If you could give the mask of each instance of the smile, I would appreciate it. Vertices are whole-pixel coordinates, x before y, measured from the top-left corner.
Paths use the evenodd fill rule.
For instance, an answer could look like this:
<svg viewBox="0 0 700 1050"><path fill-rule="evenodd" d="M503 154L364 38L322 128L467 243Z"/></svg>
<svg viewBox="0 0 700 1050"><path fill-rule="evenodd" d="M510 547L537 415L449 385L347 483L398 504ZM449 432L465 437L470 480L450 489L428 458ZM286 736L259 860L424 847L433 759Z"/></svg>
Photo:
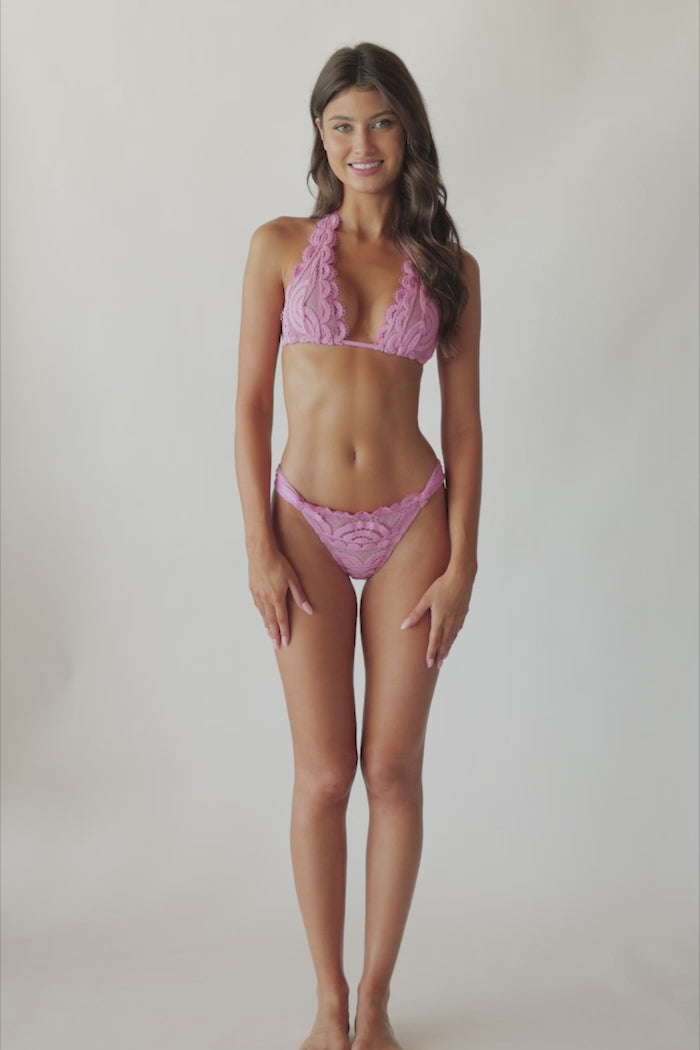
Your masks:
<svg viewBox="0 0 700 1050"><path fill-rule="evenodd" d="M355 171L368 172L377 170L383 162L381 161L373 161L375 162L351 163L350 165Z"/></svg>

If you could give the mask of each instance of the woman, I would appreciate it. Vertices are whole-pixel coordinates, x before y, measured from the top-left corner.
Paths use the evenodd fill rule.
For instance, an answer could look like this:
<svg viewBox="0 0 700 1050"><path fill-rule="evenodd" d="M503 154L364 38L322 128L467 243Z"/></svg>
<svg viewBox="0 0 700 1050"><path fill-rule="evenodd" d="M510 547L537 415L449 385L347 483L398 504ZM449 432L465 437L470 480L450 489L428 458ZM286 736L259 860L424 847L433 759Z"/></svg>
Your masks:
<svg viewBox="0 0 700 1050"><path fill-rule="evenodd" d="M352 674L358 604L351 577L365 580L359 615L366 679L360 758L369 801L364 969L358 991L353 1050L398 1050L388 1014L390 984L413 894L422 843L422 764L427 718L437 675L466 617L475 576L481 476L478 352L480 321L479 272L475 258L462 250L445 202L435 148L421 95L401 59L374 44L336 51L321 72L310 101L315 136L310 173L319 190L312 218L278 218L253 234L244 282L237 399L236 464L246 532L250 588L277 656L291 725L295 767L291 836L295 884L317 978L318 1016L301 1050L349 1050L349 990L342 963L346 868L345 813L358 761ZM446 474L416 423L422 369L437 347L442 405L442 448ZM280 342L284 391L289 431L270 504L273 381Z"/></svg>

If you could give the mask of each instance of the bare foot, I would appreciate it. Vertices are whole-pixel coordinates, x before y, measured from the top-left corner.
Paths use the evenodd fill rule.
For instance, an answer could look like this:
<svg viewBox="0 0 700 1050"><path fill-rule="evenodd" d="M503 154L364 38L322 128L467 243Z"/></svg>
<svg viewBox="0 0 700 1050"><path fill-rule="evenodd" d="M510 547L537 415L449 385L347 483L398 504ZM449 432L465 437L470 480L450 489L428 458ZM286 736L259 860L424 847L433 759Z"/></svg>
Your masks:
<svg viewBox="0 0 700 1050"><path fill-rule="evenodd" d="M351 1045L349 1039L349 1023L347 1011L320 1009L312 1031L302 1045L300 1050L351 1050Z"/></svg>
<svg viewBox="0 0 700 1050"><path fill-rule="evenodd" d="M387 1010L383 1006L359 1007L355 1024L355 1039L351 1050L401 1050L388 1018Z"/></svg>

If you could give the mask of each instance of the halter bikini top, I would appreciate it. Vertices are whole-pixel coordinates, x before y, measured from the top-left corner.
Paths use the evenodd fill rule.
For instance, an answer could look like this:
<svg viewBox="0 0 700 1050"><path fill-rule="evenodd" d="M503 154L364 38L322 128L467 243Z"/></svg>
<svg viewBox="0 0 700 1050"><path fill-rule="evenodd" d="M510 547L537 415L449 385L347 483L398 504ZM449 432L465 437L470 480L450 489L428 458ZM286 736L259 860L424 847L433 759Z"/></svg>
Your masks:
<svg viewBox="0 0 700 1050"><path fill-rule="evenodd" d="M286 289L282 314L282 347L292 344L309 343L325 345L366 347L426 364L437 346L440 317L439 307L409 259L404 256L401 280L373 344L349 340L344 308L340 299L335 262L335 249L340 218L337 211L319 218L310 235L308 243Z"/></svg>

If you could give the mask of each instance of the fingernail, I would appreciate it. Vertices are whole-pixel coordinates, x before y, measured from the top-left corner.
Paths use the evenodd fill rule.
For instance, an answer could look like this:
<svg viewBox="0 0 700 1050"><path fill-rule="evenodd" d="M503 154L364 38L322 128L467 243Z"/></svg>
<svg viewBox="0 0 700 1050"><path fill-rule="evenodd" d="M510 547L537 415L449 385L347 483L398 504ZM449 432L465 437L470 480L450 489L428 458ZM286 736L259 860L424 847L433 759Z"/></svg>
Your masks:
<svg viewBox="0 0 700 1050"><path fill-rule="evenodd" d="M307 614L313 614L313 610L308 601L307 601L303 603L302 608Z"/></svg>
<svg viewBox="0 0 700 1050"><path fill-rule="evenodd" d="M438 659L437 664L437 666L436 664L438 670L442 667L443 663L443 659Z"/></svg>
<svg viewBox="0 0 700 1050"><path fill-rule="evenodd" d="M288 646L288 639L286 636L282 636L282 646L284 647Z"/></svg>
<svg viewBox="0 0 700 1050"><path fill-rule="evenodd" d="M427 666L428 668L432 668L434 662L432 658L428 658L427 661Z"/></svg>
<svg viewBox="0 0 700 1050"><path fill-rule="evenodd" d="M276 639L271 637L273 647L276 651L279 647L279 643Z"/></svg>
<svg viewBox="0 0 700 1050"><path fill-rule="evenodd" d="M403 630L407 628L409 625L409 621L407 617L402 623L400 629Z"/></svg>

